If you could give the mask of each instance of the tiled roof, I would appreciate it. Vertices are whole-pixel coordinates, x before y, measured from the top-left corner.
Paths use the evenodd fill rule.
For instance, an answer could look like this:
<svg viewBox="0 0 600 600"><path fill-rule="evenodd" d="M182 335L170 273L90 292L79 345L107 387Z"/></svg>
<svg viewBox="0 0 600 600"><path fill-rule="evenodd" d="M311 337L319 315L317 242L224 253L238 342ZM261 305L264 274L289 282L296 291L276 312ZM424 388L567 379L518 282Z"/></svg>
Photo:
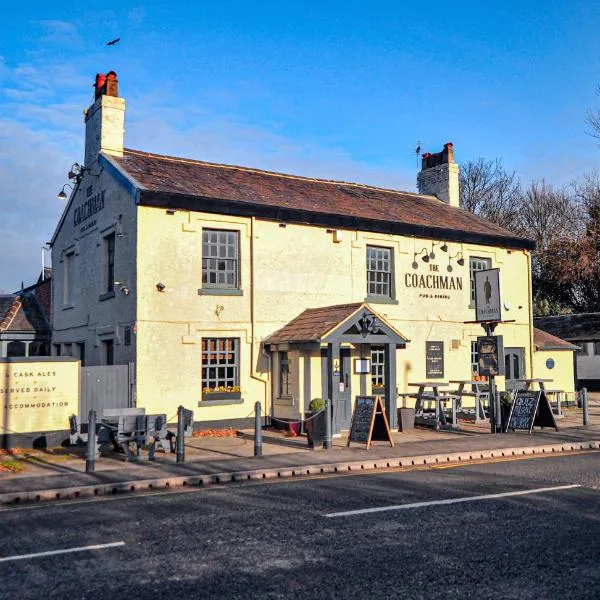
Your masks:
<svg viewBox="0 0 600 600"><path fill-rule="evenodd" d="M6 295L0 296L0 332L29 332L33 331L42 332L48 332L50 329L42 310L33 296L29 294L22 295Z"/></svg>
<svg viewBox="0 0 600 600"><path fill-rule="evenodd" d="M364 304L360 303L348 304L307 309L283 327L263 340L264 343L309 342L317 342L327 333L346 319L359 309Z"/></svg>
<svg viewBox="0 0 600 600"><path fill-rule="evenodd" d="M576 350L578 347L560 338L538 328L534 328L534 343L537 350Z"/></svg>
<svg viewBox="0 0 600 600"><path fill-rule="evenodd" d="M123 157L104 157L124 171L141 191L141 203L145 204L201 210L207 201L217 201L213 211L227 203L229 208L258 207L288 211L299 211L307 215L314 215L317 219L332 215L346 219L349 227L358 220L363 228L367 222L376 223L379 228L386 224L405 225L415 235L449 239L459 239L467 234L474 236L483 243L521 248L533 248L533 242L518 236L463 209L450 206L434 197L358 184L309 178L242 167L216 164L125 149Z"/></svg>
<svg viewBox="0 0 600 600"><path fill-rule="evenodd" d="M570 315L560 315L534 318L534 325L543 330L564 339L572 341L600 340L600 313L581 313Z"/></svg>

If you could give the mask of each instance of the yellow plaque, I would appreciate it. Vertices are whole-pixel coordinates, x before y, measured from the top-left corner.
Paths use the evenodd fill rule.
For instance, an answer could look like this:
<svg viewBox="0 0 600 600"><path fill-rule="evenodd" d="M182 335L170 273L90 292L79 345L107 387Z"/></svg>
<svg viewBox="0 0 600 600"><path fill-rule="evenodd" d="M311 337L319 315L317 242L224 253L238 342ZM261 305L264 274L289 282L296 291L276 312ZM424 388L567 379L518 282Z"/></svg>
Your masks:
<svg viewBox="0 0 600 600"><path fill-rule="evenodd" d="M65 430L69 428L68 418L72 414L78 414L79 400L79 381L80 365L79 361L30 361L24 360L17 362L0 362L0 399L2 403L2 409L0 413L0 433L18 433L41 432Z"/></svg>

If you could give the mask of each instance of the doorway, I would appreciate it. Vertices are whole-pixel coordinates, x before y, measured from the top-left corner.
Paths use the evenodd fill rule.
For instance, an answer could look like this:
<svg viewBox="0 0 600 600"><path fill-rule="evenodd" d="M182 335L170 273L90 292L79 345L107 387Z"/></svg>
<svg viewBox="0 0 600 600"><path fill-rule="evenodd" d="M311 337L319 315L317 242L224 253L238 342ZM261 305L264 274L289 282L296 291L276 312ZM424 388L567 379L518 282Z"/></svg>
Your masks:
<svg viewBox="0 0 600 600"><path fill-rule="evenodd" d="M505 386L507 391L511 391L520 386L517 381L524 378L524 348L505 348L504 354L505 366Z"/></svg>

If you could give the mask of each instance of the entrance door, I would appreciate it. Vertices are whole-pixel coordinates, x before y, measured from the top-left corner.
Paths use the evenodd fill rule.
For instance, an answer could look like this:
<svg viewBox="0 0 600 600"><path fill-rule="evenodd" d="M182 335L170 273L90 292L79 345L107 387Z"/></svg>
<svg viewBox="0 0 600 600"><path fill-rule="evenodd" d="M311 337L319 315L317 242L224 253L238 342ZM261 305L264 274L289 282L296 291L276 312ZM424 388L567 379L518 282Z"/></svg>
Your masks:
<svg viewBox="0 0 600 600"><path fill-rule="evenodd" d="M520 385L515 381L524 377L524 348L505 348L504 354L505 364L505 383L507 391L511 391Z"/></svg>
<svg viewBox="0 0 600 600"><path fill-rule="evenodd" d="M337 412L337 426L341 429L349 429L352 415L351 375L351 354L349 349L340 349L340 388Z"/></svg>

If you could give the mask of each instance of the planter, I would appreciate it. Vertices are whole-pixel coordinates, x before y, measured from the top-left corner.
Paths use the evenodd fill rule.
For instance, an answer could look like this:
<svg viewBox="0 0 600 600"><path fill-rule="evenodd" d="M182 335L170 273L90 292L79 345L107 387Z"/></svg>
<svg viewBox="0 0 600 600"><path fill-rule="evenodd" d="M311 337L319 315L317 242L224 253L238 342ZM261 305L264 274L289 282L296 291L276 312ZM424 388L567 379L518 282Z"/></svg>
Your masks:
<svg viewBox="0 0 600 600"><path fill-rule="evenodd" d="M414 429L415 415L415 408L397 408L398 424L398 431L402 432Z"/></svg>
<svg viewBox="0 0 600 600"><path fill-rule="evenodd" d="M230 400L228 399L234 400L241 399L241 391L232 391L230 392L216 392L204 393L202 397L202 401L221 400Z"/></svg>
<svg viewBox="0 0 600 600"><path fill-rule="evenodd" d="M322 411L318 413L308 412L305 414L305 418L310 420L305 421L305 427L307 435L308 443L309 448L320 448L324 445L326 430L326 411ZM316 414L315 418L309 418Z"/></svg>

